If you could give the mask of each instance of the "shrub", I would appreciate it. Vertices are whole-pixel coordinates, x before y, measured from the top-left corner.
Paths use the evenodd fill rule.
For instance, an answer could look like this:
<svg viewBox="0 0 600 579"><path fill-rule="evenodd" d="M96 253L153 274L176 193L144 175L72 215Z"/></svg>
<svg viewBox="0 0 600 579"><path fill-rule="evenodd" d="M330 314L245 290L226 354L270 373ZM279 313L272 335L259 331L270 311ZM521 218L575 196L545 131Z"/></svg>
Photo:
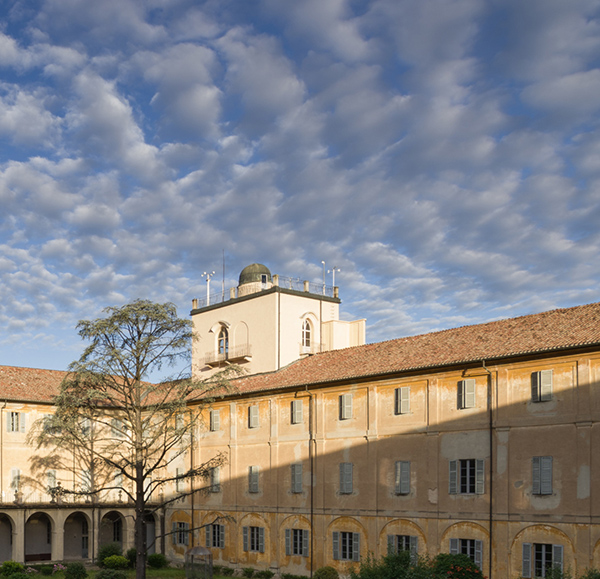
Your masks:
<svg viewBox="0 0 600 579"><path fill-rule="evenodd" d="M119 555L112 555L105 558L103 562L103 567L110 569L114 569L121 570L129 568L129 560L125 556Z"/></svg>
<svg viewBox="0 0 600 579"><path fill-rule="evenodd" d="M128 560L130 569L131 568L135 568L136 566L136 560L137 552L135 547L131 547L133 548L128 549L126 553L126 557Z"/></svg>
<svg viewBox="0 0 600 579"><path fill-rule="evenodd" d="M580 578L581 579L600 579L600 570L595 569L591 568L593 569L586 569L584 573Z"/></svg>
<svg viewBox="0 0 600 579"><path fill-rule="evenodd" d="M226 576L232 576L234 573L234 568L223 566L221 569L221 575Z"/></svg>
<svg viewBox="0 0 600 579"><path fill-rule="evenodd" d="M325 566L316 570L313 575L313 579L339 579L339 575L337 570L333 567L329 566Z"/></svg>
<svg viewBox="0 0 600 579"><path fill-rule="evenodd" d="M24 572L24 566L20 563L14 561L8 560L3 563L0 567L0 574L4 576L14 575L12 574Z"/></svg>
<svg viewBox="0 0 600 579"><path fill-rule="evenodd" d="M483 576L478 566L473 562L469 556L462 554L455 554L441 553L434 558L432 566L434 574L453 579L482 579Z"/></svg>
<svg viewBox="0 0 600 579"><path fill-rule="evenodd" d="M63 565L59 563L55 564L54 564L52 573L64 572L66 569L67 568Z"/></svg>
<svg viewBox="0 0 600 579"><path fill-rule="evenodd" d="M306 576L293 574L287 573L282 573L281 576L282 579L308 579L308 577Z"/></svg>
<svg viewBox="0 0 600 579"><path fill-rule="evenodd" d="M65 571L65 579L85 579L88 575L87 569L82 562L76 561L68 564Z"/></svg>
<svg viewBox="0 0 600 579"><path fill-rule="evenodd" d="M105 568L96 573L95 579L126 579L127 575L124 571L112 569L107 569Z"/></svg>
<svg viewBox="0 0 600 579"><path fill-rule="evenodd" d="M17 571L17 572L10 574L10 578L13 579L30 579L30 574L29 574L25 571Z"/></svg>
<svg viewBox="0 0 600 579"><path fill-rule="evenodd" d="M247 567L242 569L243 575L245 578L249 579L253 577L254 573L254 568Z"/></svg>
<svg viewBox="0 0 600 579"><path fill-rule="evenodd" d="M108 543L100 546L98 551L97 562L99 567L104 567L104 560L108 557L115 555L122 555L122 550L121 546L117 543Z"/></svg>
<svg viewBox="0 0 600 579"><path fill-rule="evenodd" d="M257 571L254 573L254 577L258 579L270 579L274 576L274 572L270 570L260 570L262 571Z"/></svg>
<svg viewBox="0 0 600 579"><path fill-rule="evenodd" d="M53 570L53 569L52 565L46 565L48 564L44 565L41 565L40 568L40 573L43 575L48 576L52 574Z"/></svg>
<svg viewBox="0 0 600 579"><path fill-rule="evenodd" d="M148 566L154 569L159 569L167 567L169 563L167 559L164 554L160 553L153 553L147 556L147 562Z"/></svg>

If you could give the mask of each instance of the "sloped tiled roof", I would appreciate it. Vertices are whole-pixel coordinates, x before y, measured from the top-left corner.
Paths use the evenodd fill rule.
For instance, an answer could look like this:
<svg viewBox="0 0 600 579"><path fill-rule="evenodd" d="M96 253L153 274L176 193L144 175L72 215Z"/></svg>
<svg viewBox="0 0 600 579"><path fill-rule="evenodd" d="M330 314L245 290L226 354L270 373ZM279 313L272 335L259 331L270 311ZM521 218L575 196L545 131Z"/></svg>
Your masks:
<svg viewBox="0 0 600 579"><path fill-rule="evenodd" d="M317 354L295 362L278 371L242 377L232 382L238 394L243 394L379 376L430 369L464 363L496 360L525 355L533 355L573 348L600 345L600 302L587 305L550 311L537 314L457 328ZM57 393L66 372L4 366L0 366L0 401L7 400L50 402Z"/></svg>
<svg viewBox="0 0 600 579"><path fill-rule="evenodd" d="M592 345L600 345L600 302L587 305L550 311L537 314L457 328L317 354L303 359L275 372L244 377L233 381L239 393L246 393L346 380L428 369L484 360L489 361L523 355L530 355Z"/></svg>

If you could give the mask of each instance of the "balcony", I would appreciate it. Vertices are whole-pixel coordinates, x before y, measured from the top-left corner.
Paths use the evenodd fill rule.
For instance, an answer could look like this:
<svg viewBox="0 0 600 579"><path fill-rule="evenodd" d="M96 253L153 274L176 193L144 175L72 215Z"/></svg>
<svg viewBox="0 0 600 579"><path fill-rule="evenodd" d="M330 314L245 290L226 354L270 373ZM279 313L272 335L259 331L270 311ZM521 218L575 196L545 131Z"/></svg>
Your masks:
<svg viewBox="0 0 600 579"><path fill-rule="evenodd" d="M299 343L299 355L301 356L312 355L317 353L326 351L326 345L323 343L314 343L312 341L310 345L304 345L301 343Z"/></svg>
<svg viewBox="0 0 600 579"><path fill-rule="evenodd" d="M213 351L205 353L204 360L204 364L211 367L217 367L232 363L249 362L252 357L250 344L245 344L234 347L229 347L228 351L221 353Z"/></svg>

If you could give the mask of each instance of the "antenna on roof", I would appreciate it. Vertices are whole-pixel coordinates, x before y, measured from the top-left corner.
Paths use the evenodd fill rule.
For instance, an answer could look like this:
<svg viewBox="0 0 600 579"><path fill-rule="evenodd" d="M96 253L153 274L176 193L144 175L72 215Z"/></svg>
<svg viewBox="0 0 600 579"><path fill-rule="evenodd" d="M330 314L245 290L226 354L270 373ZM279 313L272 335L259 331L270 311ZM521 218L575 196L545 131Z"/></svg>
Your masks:
<svg viewBox="0 0 600 579"><path fill-rule="evenodd" d="M203 272L202 276L206 276L207 289L206 300L206 306L210 305L210 280L213 275L215 275L215 271L211 271L213 272Z"/></svg>
<svg viewBox="0 0 600 579"><path fill-rule="evenodd" d="M222 287L222 301L225 301L225 251L223 248L223 268Z"/></svg>
<svg viewBox="0 0 600 579"><path fill-rule="evenodd" d="M328 273L332 273L332 286L335 287L335 273L336 271L340 272L342 270L336 266L335 266L330 270L328 270Z"/></svg>

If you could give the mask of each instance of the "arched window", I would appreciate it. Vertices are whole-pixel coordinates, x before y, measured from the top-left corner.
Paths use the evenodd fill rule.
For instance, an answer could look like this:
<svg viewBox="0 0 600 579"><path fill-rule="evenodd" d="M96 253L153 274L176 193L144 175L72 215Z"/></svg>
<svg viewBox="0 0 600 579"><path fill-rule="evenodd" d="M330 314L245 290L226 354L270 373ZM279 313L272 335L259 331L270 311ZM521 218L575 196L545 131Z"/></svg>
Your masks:
<svg viewBox="0 0 600 579"><path fill-rule="evenodd" d="M302 344L303 348L310 348L311 344L311 326L309 320L304 320L302 327Z"/></svg>
<svg viewBox="0 0 600 579"><path fill-rule="evenodd" d="M218 355L227 355L228 353L229 343L228 332L226 328L222 326L218 336Z"/></svg>

